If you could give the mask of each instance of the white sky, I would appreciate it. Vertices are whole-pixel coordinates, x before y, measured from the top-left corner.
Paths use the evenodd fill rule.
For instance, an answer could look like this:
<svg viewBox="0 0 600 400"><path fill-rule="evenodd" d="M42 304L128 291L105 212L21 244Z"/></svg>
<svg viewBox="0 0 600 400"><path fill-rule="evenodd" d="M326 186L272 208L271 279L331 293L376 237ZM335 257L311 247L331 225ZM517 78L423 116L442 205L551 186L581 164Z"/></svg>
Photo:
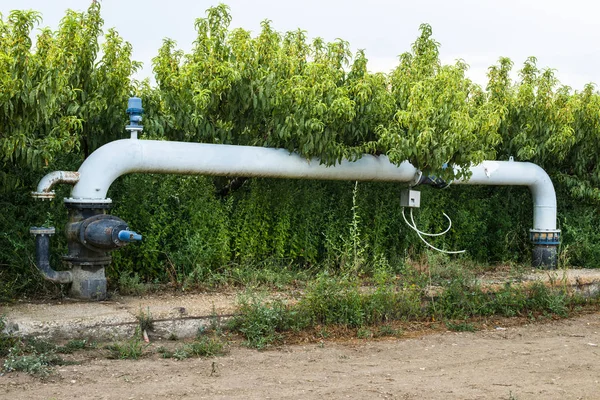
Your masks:
<svg viewBox="0 0 600 400"><path fill-rule="evenodd" d="M388 72L397 64L397 55L409 50L418 33L418 26L425 22L432 25L435 39L441 43L441 55L443 63L451 63L460 57L470 65L469 77L485 86L487 68L503 56L511 58L519 69L527 56L537 56L539 67L555 69L561 82L579 90L588 82L600 82L600 2L579 0L414 0L410 1L372 0L365 1L343 0L228 0L233 18L232 27L241 27L258 34L261 20L270 19L278 32L300 28L307 31L309 37L320 36L327 40L339 38L349 41L354 50L364 48L369 59L369 70ZM144 1L102 0L102 13L106 29L113 27L134 46L134 59L144 62L144 70L139 74L140 78L152 76L151 61L165 37L173 38L183 50L189 51L195 37L194 20L205 15L206 8L221 2L217 0L148 0ZM0 12L6 16L12 9L32 9L42 12L44 20L42 25L56 29L66 9L84 10L89 6L90 0L0 0Z"/></svg>

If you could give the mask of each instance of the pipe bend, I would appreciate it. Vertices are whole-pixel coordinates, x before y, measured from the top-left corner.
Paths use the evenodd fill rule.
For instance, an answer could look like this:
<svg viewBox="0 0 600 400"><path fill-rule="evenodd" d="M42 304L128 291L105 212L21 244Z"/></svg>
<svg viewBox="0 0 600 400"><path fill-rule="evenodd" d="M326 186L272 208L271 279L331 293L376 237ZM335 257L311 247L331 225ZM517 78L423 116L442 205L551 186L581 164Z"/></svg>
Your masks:
<svg viewBox="0 0 600 400"><path fill-rule="evenodd" d="M71 171L54 171L47 174L42 178L38 184L36 191L31 193L33 198L44 199L52 199L55 197L55 193L52 190L53 187L60 183L65 183L73 185L79 181L80 176L79 172Z"/></svg>
<svg viewBox="0 0 600 400"><path fill-rule="evenodd" d="M49 248L50 244L50 238L55 232L54 227L31 227L29 232L35 236L36 260L35 265L46 281L47 280L56 283L69 283L73 281L72 273L69 271L55 271L50 265L50 252Z"/></svg>
<svg viewBox="0 0 600 400"><path fill-rule="evenodd" d="M471 177L467 179L454 182L458 184L478 185L527 186L531 193L534 206L534 218L533 229L547 231L556 231L557 206L555 190L549 175L541 167L536 164L528 162L502 161L485 161L480 164L470 168L471 173Z"/></svg>

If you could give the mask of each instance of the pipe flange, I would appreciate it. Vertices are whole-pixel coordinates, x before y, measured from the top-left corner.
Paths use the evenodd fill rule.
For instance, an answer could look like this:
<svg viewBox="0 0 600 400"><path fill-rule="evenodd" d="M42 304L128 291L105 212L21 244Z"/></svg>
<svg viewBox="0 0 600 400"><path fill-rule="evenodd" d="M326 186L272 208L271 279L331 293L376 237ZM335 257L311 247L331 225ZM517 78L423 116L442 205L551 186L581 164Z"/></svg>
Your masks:
<svg viewBox="0 0 600 400"><path fill-rule="evenodd" d="M100 206L106 205L107 209L113 201L109 198L101 199L94 199L72 198L64 198L64 202L67 207L75 207L78 205L82 205L81 209L82 208L104 208ZM86 206L83 205L90 205Z"/></svg>
<svg viewBox="0 0 600 400"><path fill-rule="evenodd" d="M561 230L548 230L534 229L530 229L530 238L531 242L535 245L539 245L556 246L560 245L560 238Z"/></svg>
<svg viewBox="0 0 600 400"><path fill-rule="evenodd" d="M53 227L31 227L30 230L30 234L36 235L50 235L50 236L55 234L55 228Z"/></svg>
<svg viewBox="0 0 600 400"><path fill-rule="evenodd" d="M412 180L412 181L409 182L409 186L412 187L419 185L421 182L421 178L422 180L423 173L421 170L417 170Z"/></svg>
<svg viewBox="0 0 600 400"><path fill-rule="evenodd" d="M54 191L51 191L47 192L31 192L31 194L32 198L36 199L47 200L51 200L55 198L55 193Z"/></svg>
<svg viewBox="0 0 600 400"><path fill-rule="evenodd" d="M65 201L65 206L67 209L88 210L92 209L101 210L107 210L111 208L112 204L108 202L98 203L94 203L76 202L70 203Z"/></svg>
<svg viewBox="0 0 600 400"><path fill-rule="evenodd" d="M109 265L112 259L110 255L99 257L79 257L64 255L66 256L62 256L62 260L70 266L80 266L101 267L105 267Z"/></svg>

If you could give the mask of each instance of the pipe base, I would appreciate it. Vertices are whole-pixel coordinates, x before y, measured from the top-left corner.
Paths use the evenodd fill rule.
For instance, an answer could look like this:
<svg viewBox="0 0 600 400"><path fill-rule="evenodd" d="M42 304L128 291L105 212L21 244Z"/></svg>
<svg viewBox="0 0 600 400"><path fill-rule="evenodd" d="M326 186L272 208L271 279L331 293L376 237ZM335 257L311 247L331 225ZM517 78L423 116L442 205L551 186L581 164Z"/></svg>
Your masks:
<svg viewBox="0 0 600 400"><path fill-rule="evenodd" d="M558 246L554 245L534 245L533 250L532 264L535 268L551 270L557 269L558 265Z"/></svg>
<svg viewBox="0 0 600 400"><path fill-rule="evenodd" d="M73 265L71 271L73 279L70 294L74 298L85 300L99 301L107 299L107 280L105 276L105 270L104 266L91 266Z"/></svg>

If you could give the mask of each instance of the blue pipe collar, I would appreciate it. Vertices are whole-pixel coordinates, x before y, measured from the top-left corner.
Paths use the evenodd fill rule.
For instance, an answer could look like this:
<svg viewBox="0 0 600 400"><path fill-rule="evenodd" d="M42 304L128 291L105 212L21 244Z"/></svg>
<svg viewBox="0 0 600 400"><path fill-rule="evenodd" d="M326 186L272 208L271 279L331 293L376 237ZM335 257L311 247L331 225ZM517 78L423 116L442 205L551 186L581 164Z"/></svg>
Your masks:
<svg viewBox="0 0 600 400"><path fill-rule="evenodd" d="M560 236L561 230L556 230L546 231L542 230L530 229L530 238L531 242L535 245L543 245L558 246L560 243Z"/></svg>

